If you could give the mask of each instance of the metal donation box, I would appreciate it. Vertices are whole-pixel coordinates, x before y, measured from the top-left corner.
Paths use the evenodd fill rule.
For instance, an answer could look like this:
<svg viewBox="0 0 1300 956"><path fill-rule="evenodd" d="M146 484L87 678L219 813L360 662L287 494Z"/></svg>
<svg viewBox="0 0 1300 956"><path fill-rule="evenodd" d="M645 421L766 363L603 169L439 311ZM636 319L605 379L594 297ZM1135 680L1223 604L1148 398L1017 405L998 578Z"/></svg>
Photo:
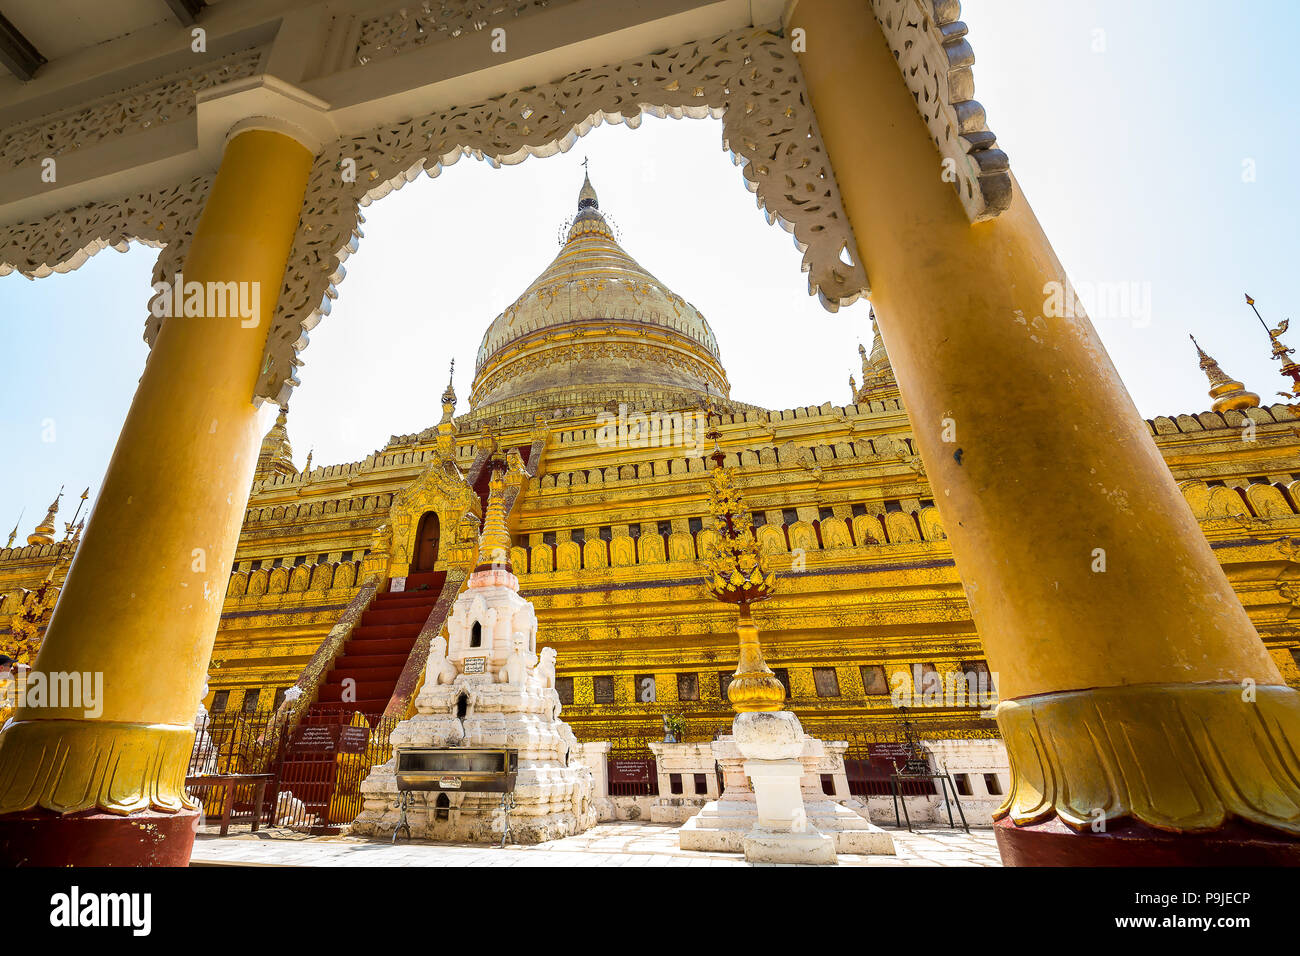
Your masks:
<svg viewBox="0 0 1300 956"><path fill-rule="evenodd" d="M518 751L502 749L435 748L399 748L396 753L396 776L398 791L443 791L508 793L514 790L518 771Z"/></svg>

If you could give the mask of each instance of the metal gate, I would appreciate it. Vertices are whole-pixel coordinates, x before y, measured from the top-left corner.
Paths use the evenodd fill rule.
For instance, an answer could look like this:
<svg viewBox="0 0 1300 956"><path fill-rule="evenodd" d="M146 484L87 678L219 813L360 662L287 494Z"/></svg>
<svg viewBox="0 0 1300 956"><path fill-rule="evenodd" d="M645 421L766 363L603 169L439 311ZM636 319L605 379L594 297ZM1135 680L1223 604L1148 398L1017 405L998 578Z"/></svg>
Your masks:
<svg viewBox="0 0 1300 956"><path fill-rule="evenodd" d="M223 834L231 824L249 824L254 827L279 826L316 833L334 833L356 818L363 806L360 785L374 765L385 763L391 754L389 738L399 718L342 710L334 713L310 716L288 736L276 725L274 711L211 715L196 725L196 737L187 776L187 789L202 805L207 826L220 825Z"/></svg>

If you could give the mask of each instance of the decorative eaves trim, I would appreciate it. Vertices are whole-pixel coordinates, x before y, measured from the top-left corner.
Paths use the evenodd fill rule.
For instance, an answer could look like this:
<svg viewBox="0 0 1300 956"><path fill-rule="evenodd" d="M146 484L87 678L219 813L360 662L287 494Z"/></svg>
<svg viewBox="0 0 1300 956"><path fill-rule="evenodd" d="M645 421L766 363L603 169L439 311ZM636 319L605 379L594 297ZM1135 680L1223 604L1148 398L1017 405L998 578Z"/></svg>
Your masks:
<svg viewBox="0 0 1300 956"><path fill-rule="evenodd" d="M984 107L974 99L973 51L966 37L967 25L960 21L960 0L871 0L872 8L895 57L903 77L943 159L949 161L954 185L971 223L992 219L1010 207L1012 188L1008 156L997 147L995 134L988 128Z"/></svg>

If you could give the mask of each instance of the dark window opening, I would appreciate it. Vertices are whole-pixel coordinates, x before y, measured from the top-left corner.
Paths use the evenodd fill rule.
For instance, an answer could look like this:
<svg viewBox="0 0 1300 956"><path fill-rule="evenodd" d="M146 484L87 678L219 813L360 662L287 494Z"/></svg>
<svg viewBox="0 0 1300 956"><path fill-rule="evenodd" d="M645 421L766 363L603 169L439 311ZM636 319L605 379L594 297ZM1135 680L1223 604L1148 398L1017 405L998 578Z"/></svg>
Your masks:
<svg viewBox="0 0 1300 956"><path fill-rule="evenodd" d="M598 529L598 536L601 541L608 543L612 538L612 528L609 526L603 526Z"/></svg>
<svg viewBox="0 0 1300 956"><path fill-rule="evenodd" d="M824 521L833 517L834 517L833 509L828 507L819 507L819 514L818 521Z"/></svg>
<svg viewBox="0 0 1300 956"><path fill-rule="evenodd" d="M570 539L581 546L585 544L586 540L586 536L585 529L575 529L570 532Z"/></svg>
<svg viewBox="0 0 1300 956"><path fill-rule="evenodd" d="M1003 794L1001 783L996 773L987 773L982 776L984 776L984 781L987 792L993 796L999 796Z"/></svg>
<svg viewBox="0 0 1300 956"><path fill-rule="evenodd" d="M678 795L683 794L683 786L682 775L678 773L669 774L670 793Z"/></svg>
<svg viewBox="0 0 1300 956"><path fill-rule="evenodd" d="M279 568L283 566L283 558L277 558L273 560L272 569Z"/></svg>
<svg viewBox="0 0 1300 956"><path fill-rule="evenodd" d="M773 668L773 673L777 678L785 690L787 697L791 697L791 693L788 670L785 668Z"/></svg>
<svg viewBox="0 0 1300 956"><path fill-rule="evenodd" d="M784 525L792 525L798 521L798 514L796 509L782 509L782 520Z"/></svg>
<svg viewBox="0 0 1300 956"><path fill-rule="evenodd" d="M634 540L638 540L642 532L639 524L634 524L629 526L628 530L629 536Z"/></svg>
<svg viewBox="0 0 1300 956"><path fill-rule="evenodd" d="M596 704L612 704L615 698L614 687L614 680L612 676L598 676L593 678L593 699Z"/></svg>
<svg viewBox="0 0 1300 956"><path fill-rule="evenodd" d="M702 530L703 526L702 518L688 518L688 530L692 535L697 534Z"/></svg>
<svg viewBox="0 0 1300 956"><path fill-rule="evenodd" d="M260 694L257 689L246 691L242 703L242 711L245 713L252 713L257 712Z"/></svg>
<svg viewBox="0 0 1300 956"><path fill-rule="evenodd" d="M471 633L470 647L481 647L482 631L481 623L476 621L473 626Z"/></svg>
<svg viewBox="0 0 1300 956"><path fill-rule="evenodd" d="M731 681L735 673L728 671L718 673L719 679L720 696L723 701L727 700L727 690Z"/></svg>
<svg viewBox="0 0 1300 956"><path fill-rule="evenodd" d="M832 667L813 667L814 685L818 697L840 697L840 690L836 670Z"/></svg>
<svg viewBox="0 0 1300 956"><path fill-rule="evenodd" d="M865 504L853 504L852 509L852 516L866 515L868 512Z"/></svg>
<svg viewBox="0 0 1300 956"><path fill-rule="evenodd" d="M677 674L678 694L679 700L686 701L699 701L699 687L698 674L694 673Z"/></svg>
<svg viewBox="0 0 1300 956"><path fill-rule="evenodd" d="M884 502L885 513L901 513L903 510L901 502L896 500Z"/></svg>
<svg viewBox="0 0 1300 956"><path fill-rule="evenodd" d="M972 791L969 776L968 774L954 774L954 782L958 796L972 796Z"/></svg>
<svg viewBox="0 0 1300 956"><path fill-rule="evenodd" d="M273 706L273 710L278 711L286 696L288 689L287 687L283 688L278 688L275 694Z"/></svg>
<svg viewBox="0 0 1300 956"><path fill-rule="evenodd" d="M229 690L216 691L214 696L211 710L215 713L225 711L228 705L229 697Z"/></svg>
<svg viewBox="0 0 1300 956"><path fill-rule="evenodd" d="M555 688L561 703L565 705L572 705L574 698L574 679L571 677L556 677Z"/></svg>
<svg viewBox="0 0 1300 956"><path fill-rule="evenodd" d="M634 679L636 692L636 700L640 703L652 703L656 701L656 687L655 676L651 674L643 674L641 675L636 675Z"/></svg>
<svg viewBox="0 0 1300 956"><path fill-rule="evenodd" d="M860 668L865 696L871 696L888 695L890 691L886 674L884 667L879 665L865 665Z"/></svg>
<svg viewBox="0 0 1300 956"><path fill-rule="evenodd" d="M444 793L438 795L435 805L435 819L444 821L449 820L450 801L448 795Z"/></svg>
<svg viewBox="0 0 1300 956"><path fill-rule="evenodd" d="M556 532L544 532L542 538L543 545L554 547L556 543Z"/></svg>
<svg viewBox="0 0 1300 956"><path fill-rule="evenodd" d="M307 563L307 559L306 555L299 555L294 557L293 562L294 567Z"/></svg>
<svg viewBox="0 0 1300 956"><path fill-rule="evenodd" d="M342 562L350 562L353 560L354 552L355 551L350 550L342 552L340 560Z"/></svg>
<svg viewBox="0 0 1300 956"><path fill-rule="evenodd" d="M820 774L820 780L823 794L831 796L835 796L835 787L834 776L831 774Z"/></svg>
<svg viewBox="0 0 1300 956"><path fill-rule="evenodd" d="M753 512L751 518L752 526L756 529L765 526L767 523L767 518L765 512Z"/></svg>
<svg viewBox="0 0 1300 956"><path fill-rule="evenodd" d="M467 694L461 694L457 700L456 707L456 714L457 718L462 719L466 717L468 713L469 700Z"/></svg>
<svg viewBox="0 0 1300 956"><path fill-rule="evenodd" d="M328 559L328 553L321 553L317 555L316 560L316 564L326 563Z"/></svg>
<svg viewBox="0 0 1300 956"><path fill-rule="evenodd" d="M672 534L672 527L670 521L661 521L657 523L657 532L662 536L667 537Z"/></svg>
<svg viewBox="0 0 1300 956"><path fill-rule="evenodd" d="M263 565L263 561L259 559L251 561L250 570L253 571L260 570Z"/></svg>
<svg viewBox="0 0 1300 956"><path fill-rule="evenodd" d="M707 795L707 775L703 773L693 773L694 793L697 795Z"/></svg>

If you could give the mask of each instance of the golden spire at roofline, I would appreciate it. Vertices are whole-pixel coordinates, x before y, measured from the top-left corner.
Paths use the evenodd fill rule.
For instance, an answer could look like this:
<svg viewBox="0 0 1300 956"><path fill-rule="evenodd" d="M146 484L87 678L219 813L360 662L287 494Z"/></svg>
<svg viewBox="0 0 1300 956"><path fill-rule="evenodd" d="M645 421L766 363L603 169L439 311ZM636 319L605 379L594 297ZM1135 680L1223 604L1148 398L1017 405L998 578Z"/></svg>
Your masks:
<svg viewBox="0 0 1300 956"><path fill-rule="evenodd" d="M63 493L63 486L61 486L59 493L51 504L44 519L37 525L32 534L28 536L28 545L35 545L52 544L55 531L55 518L59 509L59 502Z"/></svg>
<svg viewBox="0 0 1300 956"><path fill-rule="evenodd" d="M1221 370L1216 360L1203 351L1193 335L1189 335L1200 357L1199 367L1204 371L1211 385L1209 396L1214 399L1212 410L1217 413L1229 410L1237 410L1259 406L1260 400L1257 394L1247 391L1242 383L1231 378Z"/></svg>
<svg viewBox="0 0 1300 956"><path fill-rule="evenodd" d="M26 509L22 509L13 529L11 531L8 538L7 548L12 548L15 540L17 536L22 516Z"/></svg>
<svg viewBox="0 0 1300 956"><path fill-rule="evenodd" d="M492 470L489 486L489 496L479 540L475 570L502 569L512 573L510 558L512 540L505 520L504 483L504 469L498 459L489 464Z"/></svg>
<svg viewBox="0 0 1300 956"><path fill-rule="evenodd" d="M454 405L456 401L456 397L453 385L454 379L455 358L453 357L450 362L448 384L442 395L441 400L444 405L450 404Z"/></svg>

